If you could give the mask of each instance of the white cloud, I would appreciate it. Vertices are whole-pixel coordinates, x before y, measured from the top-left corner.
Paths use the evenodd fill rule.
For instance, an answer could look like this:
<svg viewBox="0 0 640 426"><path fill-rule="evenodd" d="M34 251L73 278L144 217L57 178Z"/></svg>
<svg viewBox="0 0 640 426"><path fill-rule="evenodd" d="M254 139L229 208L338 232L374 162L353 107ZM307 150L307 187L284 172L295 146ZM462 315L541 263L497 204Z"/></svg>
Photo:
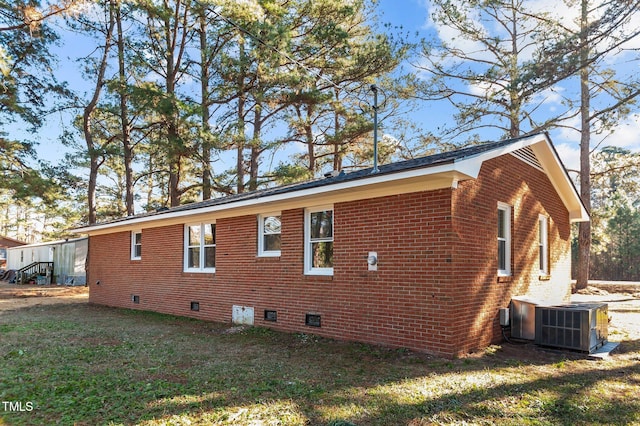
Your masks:
<svg viewBox="0 0 640 426"><path fill-rule="evenodd" d="M555 147L562 162L567 170L576 171L580 169L580 149L574 144L562 143L560 144L556 144ZM571 173L572 178L575 173Z"/></svg>
<svg viewBox="0 0 640 426"><path fill-rule="evenodd" d="M443 25L433 21L432 15L440 10L428 0L422 3L427 12L427 16L423 29L435 31L440 40L463 51L470 57L475 57L479 60L487 60L486 56L490 54L483 44L467 39L457 30L447 25ZM569 28L578 29L577 20L581 9L577 6L569 7L563 2L555 0L525 0L523 7L533 14L547 12L550 18ZM453 0L453 4L457 3L457 9L465 14L473 27L481 29L485 34L502 38L505 44L504 49L508 51L511 47L510 37L503 25L487 14L483 14L480 10L468 5L465 0ZM531 33L538 24L535 20L522 18L517 20L519 38L518 42L520 46L519 61L525 61L531 59L536 46L528 40L521 38L526 34ZM505 23L508 18L504 17Z"/></svg>
<svg viewBox="0 0 640 426"><path fill-rule="evenodd" d="M566 90L562 87L558 85L553 87L536 94L532 100L532 103L536 105L540 104L545 105L548 107L551 112L556 111L558 105L562 103L563 98L562 93Z"/></svg>
<svg viewBox="0 0 640 426"><path fill-rule="evenodd" d="M609 135L600 143L600 147L607 146L615 146L625 148L635 152L640 152L640 113L636 113L631 115L624 120L620 122L613 132Z"/></svg>
<svg viewBox="0 0 640 426"><path fill-rule="evenodd" d="M614 146L628 149L633 152L640 152L640 114L633 114L618 124L611 134L603 135L591 134L591 149L599 150L607 146ZM551 132L551 136L559 156L567 169L574 170L579 170L580 166L579 155L580 157L580 134L578 130L579 121L579 117L577 116L563 124L569 126Z"/></svg>

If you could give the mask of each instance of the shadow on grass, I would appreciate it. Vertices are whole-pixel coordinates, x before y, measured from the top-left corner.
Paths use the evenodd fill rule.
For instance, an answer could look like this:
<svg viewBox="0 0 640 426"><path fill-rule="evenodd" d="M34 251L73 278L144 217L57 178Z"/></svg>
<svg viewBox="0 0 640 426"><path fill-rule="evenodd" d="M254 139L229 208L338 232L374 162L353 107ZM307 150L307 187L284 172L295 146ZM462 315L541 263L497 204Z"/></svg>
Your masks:
<svg viewBox="0 0 640 426"><path fill-rule="evenodd" d="M584 355L568 352L540 350L530 345L508 346L474 357L450 360L405 351L355 343L340 342L303 334L286 334L260 328L230 330L231 326L160 314L77 304L42 306L19 310L5 316L0 329L0 357L4 367L0 372L0 401L32 401L34 408L31 412L0 412L0 418L11 424L330 424L386 425L475 422L486 423L512 423L587 424L602 421L625 425L639 420L640 398L636 390L640 379L640 341L623 342L623 360L600 362L584 360Z"/></svg>

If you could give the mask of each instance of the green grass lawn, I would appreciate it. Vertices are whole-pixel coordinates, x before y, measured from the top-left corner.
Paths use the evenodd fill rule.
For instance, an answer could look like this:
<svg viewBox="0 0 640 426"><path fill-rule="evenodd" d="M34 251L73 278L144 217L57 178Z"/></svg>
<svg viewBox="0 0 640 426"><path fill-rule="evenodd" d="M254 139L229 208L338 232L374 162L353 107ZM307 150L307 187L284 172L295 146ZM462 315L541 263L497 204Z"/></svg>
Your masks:
<svg viewBox="0 0 640 426"><path fill-rule="evenodd" d="M169 316L80 304L35 307L0 313L0 424L63 425L133 424L152 425L339 425L524 424L640 424L640 342L624 342L620 352L607 361L592 361L576 353L541 350L532 345L492 347L484 353L463 359L447 360L401 350L323 339L304 334L286 334L259 328L238 329L231 326Z"/></svg>

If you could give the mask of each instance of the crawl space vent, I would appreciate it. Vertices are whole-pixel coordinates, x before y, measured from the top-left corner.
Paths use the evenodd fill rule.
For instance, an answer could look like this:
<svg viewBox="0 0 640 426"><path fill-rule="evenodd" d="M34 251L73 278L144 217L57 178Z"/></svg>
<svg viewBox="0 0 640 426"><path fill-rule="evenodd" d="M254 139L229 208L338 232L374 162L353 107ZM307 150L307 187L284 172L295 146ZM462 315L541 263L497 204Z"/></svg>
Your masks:
<svg viewBox="0 0 640 426"><path fill-rule="evenodd" d="M321 315L315 314L306 314L305 323L308 326L317 327L321 327Z"/></svg>
<svg viewBox="0 0 640 426"><path fill-rule="evenodd" d="M276 322L277 320L277 311L273 310L265 310L264 313L264 319L265 321L269 321Z"/></svg>

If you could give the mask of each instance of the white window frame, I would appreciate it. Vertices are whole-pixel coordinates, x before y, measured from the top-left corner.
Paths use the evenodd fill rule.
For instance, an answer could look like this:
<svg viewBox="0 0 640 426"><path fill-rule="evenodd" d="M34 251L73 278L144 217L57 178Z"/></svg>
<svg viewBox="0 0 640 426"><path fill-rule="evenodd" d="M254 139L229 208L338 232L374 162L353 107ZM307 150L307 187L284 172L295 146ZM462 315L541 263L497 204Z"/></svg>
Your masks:
<svg viewBox="0 0 640 426"><path fill-rule="evenodd" d="M304 222L304 237L305 241L304 250L304 273L307 275L319 275L332 276L334 272L333 266L320 268L312 266L312 244L319 242L331 242L333 245L335 232L335 217L333 205L326 205L322 206L318 206L305 209ZM331 238L311 239L311 214L322 211L332 211L332 234Z"/></svg>
<svg viewBox="0 0 640 426"><path fill-rule="evenodd" d="M140 230L133 230L135 231L131 231L131 260L141 260L142 256L142 231ZM140 255L136 255L136 246L140 246ZM140 235L140 242L138 245L136 242L136 235Z"/></svg>
<svg viewBox="0 0 640 426"><path fill-rule="evenodd" d="M265 250L264 243L264 239L265 235L282 235L282 229L279 234L273 233L265 233L264 224L264 219L271 217L279 217L281 222L281 212L270 212L272 213L258 214L258 257L277 257L281 256L281 250Z"/></svg>
<svg viewBox="0 0 640 426"><path fill-rule="evenodd" d="M216 224L215 220L205 222L184 224L183 258L183 272L206 273L215 273L216 269L215 267L204 267L205 263L205 247L217 247L216 236L216 231L214 231L214 244L210 245L204 245L204 239L205 235L204 230L205 225L211 225L215 226ZM191 247L189 244L189 231L190 227L200 227L199 256L199 267L197 268L189 267L189 248Z"/></svg>
<svg viewBox="0 0 640 426"><path fill-rule="evenodd" d="M504 225L504 237L498 237L498 251L499 249L499 242L504 240L505 246L505 269L500 269L498 252L496 253L498 262L498 276L511 276L511 253L512 233L511 218L512 206L506 203L498 202L498 211L503 211L505 216Z"/></svg>
<svg viewBox="0 0 640 426"><path fill-rule="evenodd" d="M539 215L538 225L539 229L539 245L538 243L539 251L539 259L540 275L549 275L549 250L548 227L548 218L543 215Z"/></svg>

